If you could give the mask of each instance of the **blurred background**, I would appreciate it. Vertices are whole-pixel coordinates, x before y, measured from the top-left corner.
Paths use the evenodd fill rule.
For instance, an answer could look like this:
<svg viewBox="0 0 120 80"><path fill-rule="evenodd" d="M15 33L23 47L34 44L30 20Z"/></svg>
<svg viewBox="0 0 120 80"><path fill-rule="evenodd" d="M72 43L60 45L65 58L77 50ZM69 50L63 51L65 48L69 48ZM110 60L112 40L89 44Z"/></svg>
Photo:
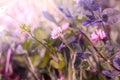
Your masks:
<svg viewBox="0 0 120 80"><path fill-rule="evenodd" d="M8 39L8 35L10 39L12 35L13 37L18 36L16 37L23 35L19 32L21 32L20 28L20 24L26 23L24 24L30 25L31 29L33 30L37 27L43 27L48 29L46 30L51 30L51 28L55 27L55 25L50 23L50 22L43 17L42 12L42 11L46 11L50 12L54 17L55 15L56 20L58 21L64 17L63 14L61 14L57 8L58 5L62 5L70 9L72 8L74 3L75 3L75 0L33 0L35 1L31 0L0 0L0 38L1 36L0 44L2 41L6 41ZM119 22L116 26L115 24L114 27L112 27L113 32L111 32L111 36L114 36L113 41L118 41L120 44L119 40L120 41L118 33L119 33L119 24L118 26ZM116 7L117 10L118 8L119 10L120 6L119 7L120 0L108 0L112 3L115 3ZM99 0L98 1L102 2L105 0ZM47 31L48 33L50 32L48 31Z"/></svg>
<svg viewBox="0 0 120 80"><path fill-rule="evenodd" d="M64 17L62 13L57 9L57 5L64 5L66 7L71 8L73 3L73 1L71 0L33 0L35 1L31 0L0 0L0 35L1 39L0 40L0 45L3 42L10 42L12 40L19 40L19 39L23 40L25 37L25 35L21 33L20 25L23 24L30 25L32 32L35 28L39 27L46 28L44 29L48 31L46 31L49 35L50 30L54 27L56 27L55 25L51 23L43 17L42 11L46 11L50 12L54 17L55 15L56 20L58 21Z"/></svg>

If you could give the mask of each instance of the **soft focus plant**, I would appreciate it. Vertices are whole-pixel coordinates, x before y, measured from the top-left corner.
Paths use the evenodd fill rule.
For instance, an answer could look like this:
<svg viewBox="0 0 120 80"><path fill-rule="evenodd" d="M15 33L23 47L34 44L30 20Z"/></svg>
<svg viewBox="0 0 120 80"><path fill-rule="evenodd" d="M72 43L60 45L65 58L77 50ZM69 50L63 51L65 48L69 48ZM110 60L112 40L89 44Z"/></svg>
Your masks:
<svg viewBox="0 0 120 80"><path fill-rule="evenodd" d="M60 16L60 21L56 20L56 16L54 16L50 13L48 11L44 11L42 12L44 17L51 22L51 26L53 23L55 26L50 32L46 29L41 27L34 28L34 31L32 27L33 25L27 23L21 24L20 29L21 27L21 34L25 33L25 39L21 41L21 40L22 39L17 37L18 41L14 40L14 39L9 42L5 42L1 44L0 49L0 69L1 79L10 80L65 80L119 80L120 70L120 51L119 46L114 46L114 42L112 41L111 32L112 32L111 27L119 22L120 15L120 11L116 9L117 5L113 4L111 6L111 1L109 0L74 0L73 3L73 7L72 9L64 7L65 6L59 5L57 6L58 10L64 15L62 19Z"/></svg>

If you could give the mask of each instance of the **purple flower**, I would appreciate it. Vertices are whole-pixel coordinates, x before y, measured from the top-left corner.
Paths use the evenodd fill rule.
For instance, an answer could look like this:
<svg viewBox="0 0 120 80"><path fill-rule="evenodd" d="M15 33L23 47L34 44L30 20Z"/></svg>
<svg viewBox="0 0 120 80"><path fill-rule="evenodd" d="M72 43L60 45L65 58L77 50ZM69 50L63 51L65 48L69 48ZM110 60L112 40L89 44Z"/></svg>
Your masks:
<svg viewBox="0 0 120 80"><path fill-rule="evenodd" d="M72 18L72 15L68 8L65 8L61 6L58 6L58 8L63 14L64 12L64 15L68 18Z"/></svg>
<svg viewBox="0 0 120 80"><path fill-rule="evenodd" d="M119 76L120 74L120 72L113 70L104 70L103 69L102 74L110 78L114 78Z"/></svg>
<svg viewBox="0 0 120 80"><path fill-rule="evenodd" d="M82 23L83 26L94 25L99 25L103 22L100 20L87 20Z"/></svg>
<svg viewBox="0 0 120 80"><path fill-rule="evenodd" d="M113 59L113 64L116 68L120 70L120 53L118 53Z"/></svg>
<svg viewBox="0 0 120 80"><path fill-rule="evenodd" d="M99 10L100 6L99 4L94 1L93 1L91 5L91 9L95 11L98 10Z"/></svg>
<svg viewBox="0 0 120 80"><path fill-rule="evenodd" d="M85 10L91 10L89 11L93 10L94 11L99 10L100 6L96 1L92 0L78 0L80 1L76 1L83 6Z"/></svg>
<svg viewBox="0 0 120 80"><path fill-rule="evenodd" d="M42 12L45 18L52 22L56 24L57 23L53 16L48 12L46 11L44 11Z"/></svg>
<svg viewBox="0 0 120 80"><path fill-rule="evenodd" d="M83 22L82 25L85 26L94 22L94 20L87 20Z"/></svg>
<svg viewBox="0 0 120 80"><path fill-rule="evenodd" d="M79 52L78 54L77 52L77 58L84 59L86 58L84 53Z"/></svg>

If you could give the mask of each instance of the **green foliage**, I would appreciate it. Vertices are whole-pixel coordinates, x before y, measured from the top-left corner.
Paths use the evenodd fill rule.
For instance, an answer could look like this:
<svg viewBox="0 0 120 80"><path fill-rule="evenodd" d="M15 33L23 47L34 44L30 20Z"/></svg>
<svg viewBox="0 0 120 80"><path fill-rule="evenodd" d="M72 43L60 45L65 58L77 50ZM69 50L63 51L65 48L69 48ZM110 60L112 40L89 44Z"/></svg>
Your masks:
<svg viewBox="0 0 120 80"><path fill-rule="evenodd" d="M39 67L46 67L48 65L50 58L49 52L47 50L46 53L45 53L43 58L42 58L40 62Z"/></svg>
<svg viewBox="0 0 120 80"><path fill-rule="evenodd" d="M23 44L23 48L26 50L28 50L28 49L32 43L32 40L26 40Z"/></svg>
<svg viewBox="0 0 120 80"><path fill-rule="evenodd" d="M29 31L31 31L30 26L26 25L27 24L23 24L20 26L23 31L31 32Z"/></svg>
<svg viewBox="0 0 120 80"><path fill-rule="evenodd" d="M30 56L31 60L33 65L35 66L39 65L40 61L40 55L38 53L34 53L34 54Z"/></svg>
<svg viewBox="0 0 120 80"><path fill-rule="evenodd" d="M47 30L42 27L39 27L35 29L33 33L36 38L41 41L42 40L48 38L48 34L49 35L47 31Z"/></svg>
<svg viewBox="0 0 120 80"><path fill-rule="evenodd" d="M58 53L58 57L59 61L58 62L54 60L51 60L50 62L51 66L57 69L63 69L65 66L66 65L65 62L64 58L61 53Z"/></svg>

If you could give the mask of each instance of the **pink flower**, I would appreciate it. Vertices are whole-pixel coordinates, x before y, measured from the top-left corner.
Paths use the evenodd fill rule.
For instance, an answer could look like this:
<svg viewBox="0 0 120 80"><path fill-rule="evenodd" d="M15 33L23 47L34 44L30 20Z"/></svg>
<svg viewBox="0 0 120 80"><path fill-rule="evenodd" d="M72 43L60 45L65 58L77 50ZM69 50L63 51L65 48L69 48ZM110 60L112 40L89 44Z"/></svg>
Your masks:
<svg viewBox="0 0 120 80"><path fill-rule="evenodd" d="M57 39L59 37L63 37L62 30L60 27L58 27L54 29L53 30L51 33L51 38L53 39Z"/></svg>
<svg viewBox="0 0 120 80"><path fill-rule="evenodd" d="M99 39L98 35L94 32L91 34L91 38L93 42L95 42L99 41Z"/></svg>
<svg viewBox="0 0 120 80"><path fill-rule="evenodd" d="M64 30L68 29L70 24L69 23L65 23L65 24L61 26L62 30Z"/></svg>
<svg viewBox="0 0 120 80"><path fill-rule="evenodd" d="M107 37L106 36L106 35L104 31L100 29L98 31L97 29L95 33L94 31L91 35L91 38L93 42L99 42L97 41L102 40Z"/></svg>
<svg viewBox="0 0 120 80"><path fill-rule="evenodd" d="M69 23L66 23L60 27L58 27L54 29L53 30L51 33L51 38L53 39L57 39L59 37L63 37L63 36L62 32L67 29L69 28Z"/></svg>
<svg viewBox="0 0 120 80"><path fill-rule="evenodd" d="M99 35L99 37L101 40L105 38L106 36L105 32L100 29L101 30L96 30L97 35Z"/></svg>

